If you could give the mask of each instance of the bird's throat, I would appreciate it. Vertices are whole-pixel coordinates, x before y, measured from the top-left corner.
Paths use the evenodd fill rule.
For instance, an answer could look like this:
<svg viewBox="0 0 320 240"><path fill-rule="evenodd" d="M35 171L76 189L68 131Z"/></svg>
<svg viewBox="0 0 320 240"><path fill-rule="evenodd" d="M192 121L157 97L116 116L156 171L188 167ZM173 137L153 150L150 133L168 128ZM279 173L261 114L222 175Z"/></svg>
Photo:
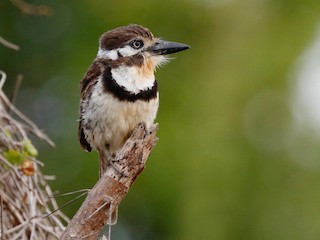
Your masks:
<svg viewBox="0 0 320 240"><path fill-rule="evenodd" d="M148 63L148 61L144 61L146 62L140 67L134 66L128 66L126 65L111 69L111 73L112 77L116 82L119 86L124 87L127 91L132 93L134 94L138 94L139 92L147 90L152 88L155 82L154 69L152 63Z"/></svg>

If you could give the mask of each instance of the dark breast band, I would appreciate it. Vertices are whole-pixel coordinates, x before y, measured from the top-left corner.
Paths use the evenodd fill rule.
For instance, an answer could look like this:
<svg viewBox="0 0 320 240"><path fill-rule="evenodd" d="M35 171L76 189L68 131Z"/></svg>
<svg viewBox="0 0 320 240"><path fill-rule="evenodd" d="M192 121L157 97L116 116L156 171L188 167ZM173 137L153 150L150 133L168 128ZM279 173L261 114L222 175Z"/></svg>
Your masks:
<svg viewBox="0 0 320 240"><path fill-rule="evenodd" d="M148 89L135 94L126 90L124 87L119 85L113 78L111 72L111 68L107 67L103 73L103 83L104 89L105 91L110 93L115 97L121 101L123 101L134 102L138 100L149 101L156 98L157 96L158 89L158 85L156 80L155 79L154 84L151 89Z"/></svg>

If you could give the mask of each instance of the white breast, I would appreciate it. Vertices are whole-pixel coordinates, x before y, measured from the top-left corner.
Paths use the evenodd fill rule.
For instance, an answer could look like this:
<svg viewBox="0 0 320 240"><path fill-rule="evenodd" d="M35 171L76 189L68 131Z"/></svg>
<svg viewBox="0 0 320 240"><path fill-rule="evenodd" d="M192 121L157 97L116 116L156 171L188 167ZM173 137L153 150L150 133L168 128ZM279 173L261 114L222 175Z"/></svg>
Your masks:
<svg viewBox="0 0 320 240"><path fill-rule="evenodd" d="M97 149L98 148L103 149L107 143L109 146L109 150L113 153L121 148L128 136L137 125L139 122L144 122L148 128L154 123L159 105L159 96L149 101L138 100L134 102L120 101L115 97L112 94L104 92L102 81L101 80L93 87L95 88L87 105L86 111L82 118L87 120L84 124L89 124L90 128L84 130L87 140L93 148ZM87 130L89 129L93 129L93 131Z"/></svg>

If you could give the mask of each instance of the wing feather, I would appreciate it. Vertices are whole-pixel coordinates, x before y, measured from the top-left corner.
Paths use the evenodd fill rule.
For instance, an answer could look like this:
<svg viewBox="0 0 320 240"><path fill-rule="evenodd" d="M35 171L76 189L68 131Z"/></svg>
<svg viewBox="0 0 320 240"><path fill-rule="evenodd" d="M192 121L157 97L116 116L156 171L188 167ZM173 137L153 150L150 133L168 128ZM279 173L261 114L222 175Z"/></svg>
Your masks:
<svg viewBox="0 0 320 240"><path fill-rule="evenodd" d="M92 147L89 142L88 142L84 133L83 119L84 109L90 99L93 86L97 83L99 75L101 75L101 68L98 62L94 61L83 78L80 83L81 99L80 104L79 115L80 113L78 132L78 138L81 145L83 149L90 152L92 149Z"/></svg>

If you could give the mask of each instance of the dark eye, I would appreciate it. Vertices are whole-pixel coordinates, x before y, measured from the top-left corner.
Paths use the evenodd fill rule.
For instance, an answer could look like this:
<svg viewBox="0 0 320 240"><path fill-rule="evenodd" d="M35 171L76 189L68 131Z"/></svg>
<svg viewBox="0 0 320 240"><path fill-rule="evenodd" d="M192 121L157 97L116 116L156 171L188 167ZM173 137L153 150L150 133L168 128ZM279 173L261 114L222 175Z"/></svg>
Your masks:
<svg viewBox="0 0 320 240"><path fill-rule="evenodd" d="M135 49L139 49L143 47L144 44L142 40L136 40L132 41L130 45Z"/></svg>

